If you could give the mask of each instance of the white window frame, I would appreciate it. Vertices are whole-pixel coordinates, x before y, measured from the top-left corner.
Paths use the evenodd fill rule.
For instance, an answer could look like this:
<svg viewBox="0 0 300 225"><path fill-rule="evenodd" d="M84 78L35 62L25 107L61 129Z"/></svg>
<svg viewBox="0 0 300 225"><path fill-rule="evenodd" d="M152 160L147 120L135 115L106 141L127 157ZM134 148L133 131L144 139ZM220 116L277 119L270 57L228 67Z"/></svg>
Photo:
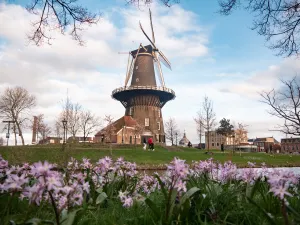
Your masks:
<svg viewBox="0 0 300 225"><path fill-rule="evenodd" d="M160 110L158 110L158 116L160 119L161 115Z"/></svg>
<svg viewBox="0 0 300 225"><path fill-rule="evenodd" d="M146 127L150 125L150 121L149 118L145 118L145 127Z"/></svg>
<svg viewBox="0 0 300 225"><path fill-rule="evenodd" d="M160 129L160 122L157 122L158 128L159 131Z"/></svg>

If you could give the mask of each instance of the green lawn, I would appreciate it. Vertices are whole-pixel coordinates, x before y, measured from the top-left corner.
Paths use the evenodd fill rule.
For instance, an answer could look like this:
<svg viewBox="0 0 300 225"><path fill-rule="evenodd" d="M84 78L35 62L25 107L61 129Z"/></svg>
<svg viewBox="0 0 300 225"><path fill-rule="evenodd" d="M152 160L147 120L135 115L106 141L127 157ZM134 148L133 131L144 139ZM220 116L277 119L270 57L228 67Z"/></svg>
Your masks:
<svg viewBox="0 0 300 225"><path fill-rule="evenodd" d="M300 155L295 155L292 156L279 154L271 155L264 153L244 153L240 156L238 152L234 154L230 152L221 153L219 150L212 150L213 155L204 154L203 150L185 148L181 148L182 151L171 152L164 148L156 145L155 152L143 151L142 146L130 147L123 146L119 147L114 146L112 152L112 157L115 159L122 156L126 160L137 163L142 168L164 168L165 164L170 162L175 157L187 160L188 164L195 160L204 160L211 157L218 161L223 162L231 159L236 164L241 167L246 166L248 161L259 163L265 162L269 166L300 166ZM105 156L109 156L110 154L108 147L99 147L96 145L73 145L69 146L63 151L61 146L58 145L54 146L46 145L44 146L27 146L5 147L0 147L0 153L2 157L8 160L10 164L17 164L27 162L33 162L46 160L55 163L61 164L67 161L71 156L77 159L90 158L94 162Z"/></svg>

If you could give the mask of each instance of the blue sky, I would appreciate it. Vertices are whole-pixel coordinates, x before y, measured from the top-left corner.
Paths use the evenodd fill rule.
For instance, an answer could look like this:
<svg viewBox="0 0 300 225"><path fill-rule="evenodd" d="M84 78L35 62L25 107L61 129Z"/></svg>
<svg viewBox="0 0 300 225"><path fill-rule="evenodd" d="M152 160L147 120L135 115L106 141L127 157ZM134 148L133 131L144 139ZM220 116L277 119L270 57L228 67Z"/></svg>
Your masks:
<svg viewBox="0 0 300 225"><path fill-rule="evenodd" d="M276 56L276 52L267 49L265 39L251 29L253 16L245 10L235 10L231 16L223 16L217 13L219 8L216 0L206 1L183 0L169 9L155 2L151 7L157 44L172 63L172 71L163 68L166 86L173 89L176 93L176 99L166 104L163 111L165 121L171 117L175 118L182 132L186 129L188 137L193 143L197 142L196 128L193 119L200 107L205 94L213 101L218 121L224 117L228 118L236 123L241 122L248 125L249 137L275 136L279 140L283 135L270 131L280 120L270 116L267 112L267 106L259 102L260 98L258 92L275 87L279 87L278 78L289 78L297 72L300 66L297 60L292 58L286 59ZM147 8L140 10L133 6L126 6L124 0L86 0L81 2L94 11L102 13L102 18L98 25L87 28L83 34L86 46L80 47L67 35L63 36L56 32L52 32L55 39L51 46L45 45L38 47L32 45L27 45L25 34L32 29L31 22L36 20L35 16L31 15L23 8L26 1L20 1L15 0L8 5L0 2L0 93L6 86L22 85L37 96L38 106L31 112L32 116L43 112L48 123L52 125L57 116L60 109L59 101L63 99L67 90L73 99L100 116L111 113L116 120L124 114L123 106L118 102L110 98L111 90L123 85L126 71L127 56L117 54L118 51L127 51L137 48L140 42L147 46L147 41L139 29L138 23L140 19L147 33L150 29ZM28 130L26 139L30 140L30 134Z"/></svg>

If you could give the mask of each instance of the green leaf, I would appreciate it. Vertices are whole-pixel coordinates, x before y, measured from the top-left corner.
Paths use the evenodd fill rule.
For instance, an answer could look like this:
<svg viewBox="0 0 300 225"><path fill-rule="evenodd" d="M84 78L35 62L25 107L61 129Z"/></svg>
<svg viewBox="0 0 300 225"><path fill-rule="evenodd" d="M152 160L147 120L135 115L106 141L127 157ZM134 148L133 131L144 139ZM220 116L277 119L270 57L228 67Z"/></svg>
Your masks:
<svg viewBox="0 0 300 225"><path fill-rule="evenodd" d="M63 219L61 225L72 225L74 222L77 212L82 210L82 208L75 210L71 212L66 215L66 218Z"/></svg>
<svg viewBox="0 0 300 225"><path fill-rule="evenodd" d="M293 208L289 205L286 205L287 209L293 214L294 214L295 218L296 216L295 220L300 221L300 214Z"/></svg>
<svg viewBox="0 0 300 225"><path fill-rule="evenodd" d="M267 213L265 209L260 206L254 201L250 198L246 196L246 197L250 203L252 203L254 205L263 212L266 217L270 223L271 224L275 225L277 224L273 217L272 217Z"/></svg>
<svg viewBox="0 0 300 225"><path fill-rule="evenodd" d="M107 194L104 192L103 192L99 194L96 200L96 203L97 205L102 203L107 197Z"/></svg>
<svg viewBox="0 0 300 225"><path fill-rule="evenodd" d="M102 193L103 192L103 188L99 188L97 189L96 190L97 193Z"/></svg>
<svg viewBox="0 0 300 225"><path fill-rule="evenodd" d="M161 218L160 217L160 211L156 206L154 202L148 198L145 200L145 202L152 211L157 219Z"/></svg>
<svg viewBox="0 0 300 225"><path fill-rule="evenodd" d="M165 187L165 185L157 174L155 174L154 177L156 177L158 181L164 196L166 201L167 201L168 195L167 196L167 191Z"/></svg>
<svg viewBox="0 0 300 225"><path fill-rule="evenodd" d="M196 193L200 191L200 189L196 187L192 187L194 188L189 189L183 196L180 201L180 206L182 206L186 201L187 200L190 198Z"/></svg>
<svg viewBox="0 0 300 225"><path fill-rule="evenodd" d="M25 222L26 225L28 224L29 225L37 225L41 224L42 220L41 222L41 219L35 218L33 218Z"/></svg>

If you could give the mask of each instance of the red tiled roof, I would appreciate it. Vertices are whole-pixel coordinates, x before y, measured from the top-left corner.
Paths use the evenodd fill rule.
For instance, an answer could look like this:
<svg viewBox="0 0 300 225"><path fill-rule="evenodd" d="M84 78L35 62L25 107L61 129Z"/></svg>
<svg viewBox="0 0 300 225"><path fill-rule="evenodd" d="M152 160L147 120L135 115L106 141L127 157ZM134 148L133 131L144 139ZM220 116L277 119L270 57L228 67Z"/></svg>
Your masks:
<svg viewBox="0 0 300 225"><path fill-rule="evenodd" d="M122 117L117 120L113 122L113 124L116 130L115 129L116 134L121 128L122 130L123 126L130 127L132 127L136 125L138 123L130 116L124 116ZM98 132L97 132L95 136L101 136L103 132L106 128L106 127L102 129Z"/></svg>

